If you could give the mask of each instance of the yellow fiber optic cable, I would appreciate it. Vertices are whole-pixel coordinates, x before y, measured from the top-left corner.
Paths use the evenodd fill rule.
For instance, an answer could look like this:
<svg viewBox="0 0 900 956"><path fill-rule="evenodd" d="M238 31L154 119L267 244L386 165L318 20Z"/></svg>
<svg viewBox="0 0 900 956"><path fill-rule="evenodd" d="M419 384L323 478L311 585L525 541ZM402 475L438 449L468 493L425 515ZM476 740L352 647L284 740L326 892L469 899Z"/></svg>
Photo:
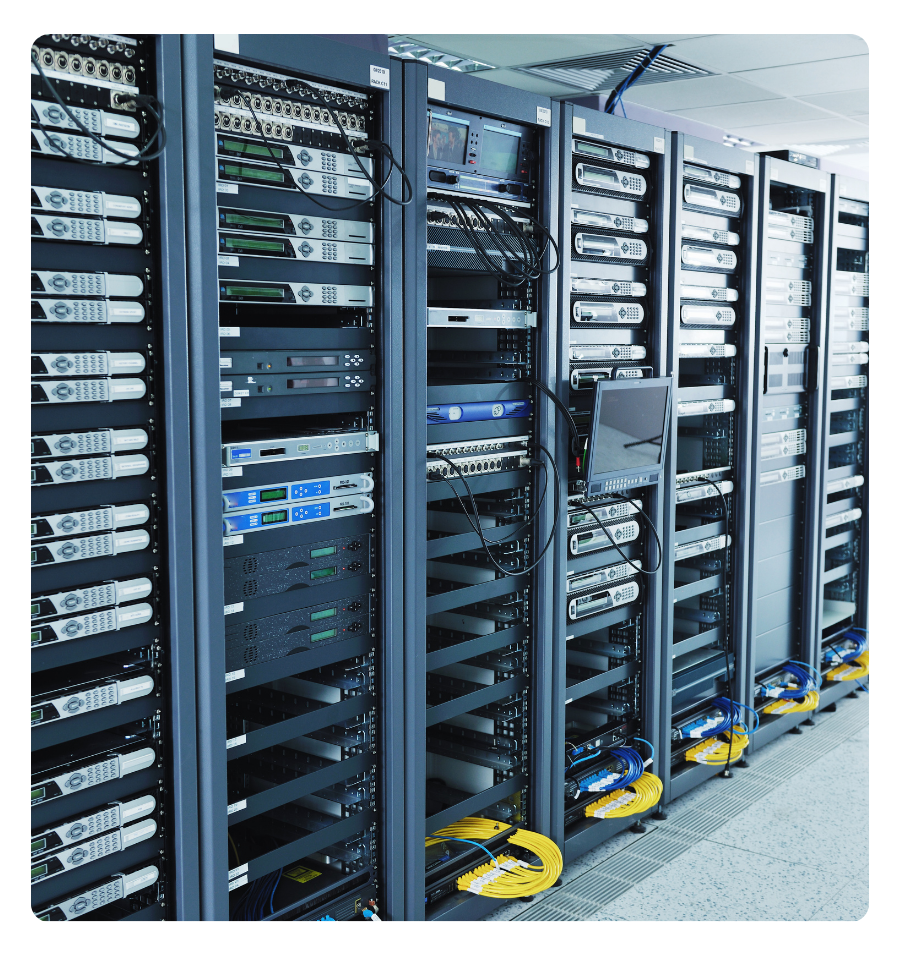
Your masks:
<svg viewBox="0 0 900 956"><path fill-rule="evenodd" d="M585 807L585 816L589 818L620 818L644 812L657 804L661 797L663 788L662 781L652 773L644 772L642 776L628 787L610 792Z"/></svg>
<svg viewBox="0 0 900 956"><path fill-rule="evenodd" d="M712 739L708 738L691 747L685 754L685 760L710 765L723 765L729 762L729 737L731 741L731 763L737 760L750 741L746 727L740 724L734 724L732 731L724 731L725 741L718 737Z"/></svg>
<svg viewBox="0 0 900 956"><path fill-rule="evenodd" d="M830 681L845 681L856 680L862 677L869 675L869 653L868 650L862 653L853 661L840 664L831 670L825 673L824 679Z"/></svg>
<svg viewBox="0 0 900 956"><path fill-rule="evenodd" d="M762 713L771 714L779 716L790 713L814 711L818 706L820 697L818 691L811 691L802 698L787 699L789 698L777 699L762 708Z"/></svg>

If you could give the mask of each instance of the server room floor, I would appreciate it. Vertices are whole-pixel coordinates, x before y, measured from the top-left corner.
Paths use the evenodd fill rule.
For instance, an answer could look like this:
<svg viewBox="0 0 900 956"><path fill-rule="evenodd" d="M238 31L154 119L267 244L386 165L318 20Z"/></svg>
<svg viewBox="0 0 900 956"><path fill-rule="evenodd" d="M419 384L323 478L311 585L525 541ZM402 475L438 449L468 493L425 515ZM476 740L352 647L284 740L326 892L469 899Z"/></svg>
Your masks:
<svg viewBox="0 0 900 956"><path fill-rule="evenodd" d="M715 776L669 805L667 821L646 820L647 830L642 835L624 831L564 868L561 887L549 890L530 903L513 901L488 916L487 920L671 920L860 920L868 910L868 695L860 691L859 698L839 700L836 712L815 714L815 727L803 727L803 735L785 734L748 759L749 768L736 768L730 781Z"/></svg>

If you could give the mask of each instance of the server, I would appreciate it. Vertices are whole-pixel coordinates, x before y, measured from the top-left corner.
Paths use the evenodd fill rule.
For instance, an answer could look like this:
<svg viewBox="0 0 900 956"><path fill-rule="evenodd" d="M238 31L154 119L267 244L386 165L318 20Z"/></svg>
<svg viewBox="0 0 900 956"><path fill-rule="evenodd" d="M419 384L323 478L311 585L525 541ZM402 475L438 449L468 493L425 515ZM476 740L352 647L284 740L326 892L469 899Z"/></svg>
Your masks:
<svg viewBox="0 0 900 956"><path fill-rule="evenodd" d="M560 524L554 587L554 764L551 770L552 834L565 845L565 860L572 860L625 827L635 824L659 799L639 813L620 799L630 781L658 770L652 758L658 752L660 624L664 555L662 548L663 491L660 483L668 438L672 380L666 375L669 191L667 163L670 138L666 131L579 106L565 105L561 116L559 233L563 264L560 271L557 394L567 414L557 417L557 455L564 462L568 504ZM616 813L603 808L609 794Z"/></svg>
<svg viewBox="0 0 900 956"><path fill-rule="evenodd" d="M742 699L748 656L746 642L749 508L752 488L750 442L752 427L754 333L756 312L756 197L758 160L742 151L680 133L673 135L670 281L671 327L668 361L676 383L667 473L666 538L666 595L663 601L663 645L662 734L666 756L662 759L666 801L671 801L724 766L741 759L742 748L736 725L745 729L751 717L729 702Z"/></svg>
<svg viewBox="0 0 900 956"><path fill-rule="evenodd" d="M177 674L185 659L178 619L190 606L172 585L171 573L185 565L174 557L173 523L189 513L183 505L171 505L171 446L180 438L168 400L183 384L183 371L167 350L179 339L177 293L163 264L171 222L169 194L179 192L179 131L166 131L164 102L173 47L149 37L56 34L39 38L31 49L32 419L32 604L32 908L41 921L192 918L186 882L196 875L189 860L182 874L171 850L177 845L190 852L191 817L182 800L193 800L191 761L175 767L191 729L171 726L171 700L183 686Z"/></svg>
<svg viewBox="0 0 900 956"><path fill-rule="evenodd" d="M820 465L823 474L818 606L818 667L824 678L820 704L826 708L845 695L851 695L868 674L868 487L869 273L869 184L838 175L833 182L830 215L832 237L829 276L830 289L825 347L823 436Z"/></svg>
<svg viewBox="0 0 900 956"><path fill-rule="evenodd" d="M406 209L407 270L406 502L407 550L407 831L409 835L406 919L474 919L498 903L459 889L459 878L483 862L472 847L441 835L463 836L472 815L546 834L546 695L548 691L549 577L553 509L564 508L545 404L541 397L554 330L554 283L559 260L553 225L552 169L555 156L556 108L548 100L442 70L404 63L405 164L416 169L416 201Z"/></svg>
<svg viewBox="0 0 900 956"><path fill-rule="evenodd" d="M208 426L194 446L200 461L194 492L206 502L205 524L198 525L210 598L206 668L210 696L200 699L201 786L212 799L202 825L209 841L202 862L209 879L200 902L204 918L242 920L362 919L363 911L391 913L390 892L385 896L385 858L394 851L382 804L393 792L382 776L393 746L384 705L392 658L383 648L396 606L386 588L391 540L391 470L381 452L391 427L383 383L390 381L391 292L389 202L409 201L410 187L391 155L388 89L391 68L379 57L374 65L350 48L302 37L240 37L217 50L211 37L194 37L188 46L197 137L188 141L189 168L210 200L193 211L198 275L193 331L203 365L192 398L195 417Z"/></svg>
<svg viewBox="0 0 900 956"><path fill-rule="evenodd" d="M751 525L750 603L748 608L749 660L745 698L761 712L759 728L750 741L757 748L808 718L804 708L780 706L774 698L803 699L811 708L818 679L814 671L817 644L816 611L819 575L818 538L823 478L818 464L824 439L822 423L824 349L827 308L827 263L830 244L831 179L820 171L780 157L762 156L759 180L759 242L757 350L753 440L754 462Z"/></svg>

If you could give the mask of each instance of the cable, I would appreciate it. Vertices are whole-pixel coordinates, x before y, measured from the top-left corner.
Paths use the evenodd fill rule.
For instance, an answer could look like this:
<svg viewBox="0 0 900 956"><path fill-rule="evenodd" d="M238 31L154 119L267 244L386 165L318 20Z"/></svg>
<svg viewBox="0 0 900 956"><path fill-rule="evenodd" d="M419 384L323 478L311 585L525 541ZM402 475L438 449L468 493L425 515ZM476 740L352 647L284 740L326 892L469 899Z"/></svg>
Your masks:
<svg viewBox="0 0 900 956"><path fill-rule="evenodd" d="M685 753L685 760L710 765L724 765L726 769L731 764L733 747L737 750L736 757L740 756L749 743L749 735L745 726L736 723L731 730L724 732L728 743L717 738L700 741Z"/></svg>
<svg viewBox="0 0 900 956"><path fill-rule="evenodd" d="M645 743L650 748L651 754L649 759L652 764L655 757L655 749L651 742L643 738L635 737L633 739L637 741Z"/></svg>
<svg viewBox="0 0 900 956"><path fill-rule="evenodd" d="M662 44L652 48L638 65L610 94L604 107L604 112L610 114L614 113L616 102L621 104L624 112L624 106L621 102L621 98L624 93L649 67L662 52L662 51L673 44Z"/></svg>
<svg viewBox="0 0 900 956"><path fill-rule="evenodd" d="M229 830L228 835L228 839L234 853L235 859L236 864L240 865L240 859L238 851L237 846Z"/></svg>
<svg viewBox="0 0 900 956"><path fill-rule="evenodd" d="M523 576L532 572L544 558L554 539L559 518L561 493L559 473L554 458L544 446L539 444L539 448L549 458L556 480L556 485L554 515L548 540L533 563L525 569L518 571L507 570L499 564L490 550L478 512L475 497L464 475L455 462L445 456L430 451L427 456L444 461L457 473L457 477L463 482L474 512L474 521L466 510L460 497L451 483L451 479L442 475L428 476L428 480L442 480L447 482L460 504L470 524L480 539L484 550L494 567L506 576ZM531 523L539 514L544 498L542 494L534 513L526 524ZM545 479L544 495L550 481ZM500 539L491 543L496 544L505 539ZM513 533L520 534L521 528Z"/></svg>
<svg viewBox="0 0 900 956"><path fill-rule="evenodd" d="M264 125L259 119L246 92L238 88L232 88L243 100L259 128L260 135L272 159L284 175L286 183L304 195L319 207L333 212L351 210L373 201L381 194L385 199L398 205L407 205L413 200L413 193L411 184L403 168L397 163L389 146L379 141L362 141L359 146L373 149L386 155L391 165L387 176L380 185L375 182L365 169L357 154L357 150L350 142L342 126L335 121L330 109L323 104L322 108L328 110L343 140L348 152L353 158L365 177L372 185L374 189L372 196L347 205L333 206L323 203L298 185L291 174L282 164L273 150L270 142L264 131ZM396 200L384 191L395 167L400 170L403 180L400 200ZM403 200L403 186L409 186L409 199Z"/></svg>
<svg viewBox="0 0 900 956"><path fill-rule="evenodd" d="M578 460L580 453L578 446L579 436L576 424L570 410L561 399L550 390L547 386L535 379L527 379L528 383L542 392L554 403L559 411L566 417L571 435L570 449L573 453L574 457Z"/></svg>
<svg viewBox="0 0 900 956"><path fill-rule="evenodd" d="M36 52L32 49L32 61L37 69L43 83L69 119L82 132L102 148L124 159L119 163L107 163L102 161L86 160L75 156L60 146L35 114L35 120L38 126L47 137L49 143L54 150L78 163L93 166L121 166L150 161L159 157L165 148L167 138L163 117L163 106L154 96L145 94L119 94L124 98L142 104L156 119L156 129L145 145L134 154L124 153L114 148L110 143L87 128L68 107L44 72ZM155 152L147 152L158 138L159 145ZM159 105L159 112L152 104Z"/></svg>
<svg viewBox="0 0 900 956"><path fill-rule="evenodd" d="M842 663L828 671L824 674L824 679L830 681L844 681L857 680L858 678L868 676L869 672L869 653L867 649L852 661Z"/></svg>
<svg viewBox="0 0 900 956"><path fill-rule="evenodd" d="M652 531L658 547L658 560L656 569L647 570L643 573L650 574L657 573L660 569L662 562L662 553L661 540L657 530L653 522L643 509L636 506L633 499L618 493L612 493L613 497L629 503L633 506L635 513L644 519Z"/></svg>
<svg viewBox="0 0 900 956"><path fill-rule="evenodd" d="M776 699L762 708L762 713L771 714L779 716L789 713L814 711L819 703L820 697L818 691L811 691L803 697Z"/></svg>
<svg viewBox="0 0 900 956"><path fill-rule="evenodd" d="M625 789L618 789L587 805L584 810L585 817L605 819L626 817L647 811L657 804L662 796L663 787L661 779L648 771Z"/></svg>
<svg viewBox="0 0 900 956"><path fill-rule="evenodd" d="M657 567L649 570L637 566L630 561L626 556L596 513L585 501L579 503L578 507L588 511L604 532L612 545L627 564L635 571L649 576L649 575L657 573L660 569L662 561L662 555L661 544L659 550L659 561ZM657 533L657 542L659 546L659 538ZM625 498L625 500L631 501L631 499ZM655 527L653 532L656 533Z"/></svg>

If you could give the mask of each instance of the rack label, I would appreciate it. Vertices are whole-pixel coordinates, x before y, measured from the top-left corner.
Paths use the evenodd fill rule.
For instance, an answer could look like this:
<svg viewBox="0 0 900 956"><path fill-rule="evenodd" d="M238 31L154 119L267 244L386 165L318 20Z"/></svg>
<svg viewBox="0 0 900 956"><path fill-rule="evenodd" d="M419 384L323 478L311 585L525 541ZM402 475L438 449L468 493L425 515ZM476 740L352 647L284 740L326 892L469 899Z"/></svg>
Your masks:
<svg viewBox="0 0 900 956"><path fill-rule="evenodd" d="M754 171L754 164L753 160L749 159L745 161L745 171L748 175L752 175Z"/></svg>
<svg viewBox="0 0 900 956"><path fill-rule="evenodd" d="M235 466L231 467L222 467L222 478L231 477L238 477L242 476L243 472L242 466Z"/></svg>
<svg viewBox="0 0 900 956"><path fill-rule="evenodd" d="M654 151L658 153L665 153L665 141L664 137L654 137Z"/></svg>
<svg viewBox="0 0 900 956"><path fill-rule="evenodd" d="M240 327L220 327L219 332L219 337L240 337Z"/></svg>
<svg viewBox="0 0 900 956"><path fill-rule="evenodd" d="M224 606L224 615L228 615L241 612L244 610L244 602L238 602L231 604Z"/></svg>
<svg viewBox="0 0 900 956"><path fill-rule="evenodd" d="M242 544L243 542L243 535L231 535L233 536L223 537L223 546L225 547Z"/></svg>
<svg viewBox="0 0 900 956"><path fill-rule="evenodd" d="M239 811L246 808L247 804L247 799L243 799L232 804L228 805L227 810L228 815Z"/></svg>
<svg viewBox="0 0 900 956"><path fill-rule="evenodd" d="M231 356L227 356L225 357L220 357L219 361L219 365L220 369L228 369L232 368L233 361Z"/></svg>
<svg viewBox="0 0 900 956"><path fill-rule="evenodd" d="M233 382L225 380L220 380L220 391L232 391L233 387Z"/></svg>
<svg viewBox="0 0 900 956"><path fill-rule="evenodd" d="M226 750L231 749L235 747L240 746L246 743L246 734L244 734L239 736L231 738L226 741Z"/></svg>
<svg viewBox="0 0 900 956"><path fill-rule="evenodd" d="M240 405L240 398L245 397L249 397L250 393L249 389L235 389L233 394L237 400L238 405Z"/></svg>
<svg viewBox="0 0 900 956"><path fill-rule="evenodd" d="M218 266L235 267L239 267L239 257L228 255L218 255Z"/></svg>
<svg viewBox="0 0 900 956"><path fill-rule="evenodd" d="M244 885L248 882L248 875L244 875L234 880L230 880L228 886L230 891L231 891Z"/></svg>
<svg viewBox="0 0 900 956"><path fill-rule="evenodd" d="M390 89L390 74L388 69L370 63L370 86L386 90Z"/></svg>
<svg viewBox="0 0 900 956"><path fill-rule="evenodd" d="M240 398L226 398L220 400L220 407L225 408L240 407L242 403Z"/></svg>
<svg viewBox="0 0 900 956"><path fill-rule="evenodd" d="M586 121L584 117L573 116L573 133L586 133Z"/></svg>
<svg viewBox="0 0 900 956"><path fill-rule="evenodd" d="M238 194L238 184L229 182L216 182L216 189L217 193L232 194Z"/></svg>
<svg viewBox="0 0 900 956"><path fill-rule="evenodd" d="M225 676L225 682L227 683L245 677L245 669L240 669L231 672L227 672Z"/></svg>
<svg viewBox="0 0 900 956"><path fill-rule="evenodd" d="M537 106L536 111L536 124L548 127L551 126L551 111L549 108Z"/></svg>
<svg viewBox="0 0 900 956"><path fill-rule="evenodd" d="M428 98L438 100L444 101L446 97L445 86L445 81L443 81L429 77L428 80L428 91L427 89Z"/></svg>
<svg viewBox="0 0 900 956"><path fill-rule="evenodd" d="M248 872L248 863L244 863L228 871L228 877L229 881L234 879Z"/></svg>
<svg viewBox="0 0 900 956"><path fill-rule="evenodd" d="M693 145L688 144L684 144L684 149L683 151L684 159L694 159L694 149Z"/></svg>

